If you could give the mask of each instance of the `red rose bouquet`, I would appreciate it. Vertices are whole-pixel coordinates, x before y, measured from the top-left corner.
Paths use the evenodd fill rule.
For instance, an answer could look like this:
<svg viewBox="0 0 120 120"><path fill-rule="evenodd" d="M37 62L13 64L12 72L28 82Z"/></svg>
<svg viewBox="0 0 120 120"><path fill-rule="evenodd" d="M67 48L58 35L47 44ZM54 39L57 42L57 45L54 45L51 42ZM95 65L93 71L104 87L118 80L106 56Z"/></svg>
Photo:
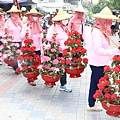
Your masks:
<svg viewBox="0 0 120 120"><path fill-rule="evenodd" d="M83 44L81 36L77 31L72 31L74 32L70 33L68 38L64 43L66 47L67 45L67 48L63 50L63 56L64 56L66 60L65 61L66 67L69 67L72 71L74 68L74 66L77 66L78 69L83 66L85 68L87 66L88 60L86 57L87 50L83 47Z"/></svg>
<svg viewBox="0 0 120 120"><path fill-rule="evenodd" d="M25 46L22 46L21 49L21 53L18 57L18 60L20 64L20 67L16 69L16 72L19 73L21 72L25 74L29 72L38 72L39 71L37 67L39 66L41 62L40 59L39 54L38 56L35 52L35 46L31 45L33 44L33 40L29 39L25 40L24 41Z"/></svg>
<svg viewBox="0 0 120 120"><path fill-rule="evenodd" d="M120 105L120 55L115 55L112 60L113 60L111 64L111 66L105 66L104 69L105 74L99 81L98 86L99 90L97 90L93 97L98 101L102 101L106 102L106 104L109 108L110 106L110 104Z"/></svg>

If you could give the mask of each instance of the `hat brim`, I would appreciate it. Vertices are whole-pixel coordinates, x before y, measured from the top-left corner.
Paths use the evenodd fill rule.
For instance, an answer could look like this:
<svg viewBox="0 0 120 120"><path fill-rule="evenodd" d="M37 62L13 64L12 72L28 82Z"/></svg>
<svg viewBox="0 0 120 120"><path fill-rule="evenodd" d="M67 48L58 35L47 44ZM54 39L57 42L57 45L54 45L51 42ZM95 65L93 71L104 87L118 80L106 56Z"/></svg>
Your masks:
<svg viewBox="0 0 120 120"><path fill-rule="evenodd" d="M29 12L24 15L27 17L28 17L28 15L36 14L40 17L44 16L40 13L33 12Z"/></svg>
<svg viewBox="0 0 120 120"><path fill-rule="evenodd" d="M16 12L16 13L19 12L23 12L20 10L14 10L16 11L12 10L8 10L10 11L7 11L7 13Z"/></svg>
<svg viewBox="0 0 120 120"><path fill-rule="evenodd" d="M0 12L0 15L4 15L6 13L4 12Z"/></svg>
<svg viewBox="0 0 120 120"><path fill-rule="evenodd" d="M66 14L64 15L57 15L51 20L54 21L59 21L67 19L72 17L72 15L70 14Z"/></svg>
<svg viewBox="0 0 120 120"><path fill-rule="evenodd" d="M77 8L73 10L75 11L73 12L83 12L84 14L85 10L82 10L81 8L81 10Z"/></svg>
<svg viewBox="0 0 120 120"><path fill-rule="evenodd" d="M102 14L98 13L99 14L95 14L91 17L104 19L113 20L118 20L119 18L113 15Z"/></svg>

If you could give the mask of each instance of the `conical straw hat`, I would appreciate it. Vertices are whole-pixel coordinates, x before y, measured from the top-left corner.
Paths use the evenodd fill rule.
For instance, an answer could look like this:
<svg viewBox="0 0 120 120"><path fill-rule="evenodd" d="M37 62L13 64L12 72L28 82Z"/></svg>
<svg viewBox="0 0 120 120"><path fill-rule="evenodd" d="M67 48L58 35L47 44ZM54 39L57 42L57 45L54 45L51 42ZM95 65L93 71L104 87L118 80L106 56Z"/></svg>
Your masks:
<svg viewBox="0 0 120 120"><path fill-rule="evenodd" d="M93 15L94 18L109 19L110 20L118 20L119 18L112 14L111 10L106 6L107 7L103 8L103 10L99 13Z"/></svg>
<svg viewBox="0 0 120 120"><path fill-rule="evenodd" d="M57 14L52 20L55 21L59 21L67 19L71 17L72 17L72 15L65 12L66 11L60 10L59 10Z"/></svg>
<svg viewBox="0 0 120 120"><path fill-rule="evenodd" d="M0 12L3 11L2 7L1 9L0 7Z"/></svg>
<svg viewBox="0 0 120 120"><path fill-rule="evenodd" d="M73 10L76 12L85 12L85 11L82 5L79 5L78 7Z"/></svg>
<svg viewBox="0 0 120 120"><path fill-rule="evenodd" d="M22 11L17 9L17 6L13 5L9 11L7 11L7 13L14 12L22 12Z"/></svg>
<svg viewBox="0 0 120 120"><path fill-rule="evenodd" d="M5 13L6 12L0 11L0 15L4 15Z"/></svg>
<svg viewBox="0 0 120 120"><path fill-rule="evenodd" d="M26 16L30 15L31 14L36 14L40 16L41 18L42 14L38 12L37 11L35 8L32 8L29 13L28 11L25 15Z"/></svg>

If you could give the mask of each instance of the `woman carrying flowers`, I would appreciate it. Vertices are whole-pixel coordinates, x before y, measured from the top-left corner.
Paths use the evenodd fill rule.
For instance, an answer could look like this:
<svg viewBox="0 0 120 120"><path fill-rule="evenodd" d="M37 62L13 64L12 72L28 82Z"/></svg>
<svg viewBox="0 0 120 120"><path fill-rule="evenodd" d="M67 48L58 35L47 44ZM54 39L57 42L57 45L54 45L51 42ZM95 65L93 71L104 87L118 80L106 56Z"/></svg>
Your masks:
<svg viewBox="0 0 120 120"><path fill-rule="evenodd" d="M89 93L88 102L89 105L88 110L102 111L100 110L102 110L99 106L95 105L96 100L93 97L94 94L97 89L98 91L98 87L97 85L99 81L100 78L104 76L104 67L107 65L109 65L110 60L114 54L120 54L120 52L118 48L112 49L107 48L110 46L110 40L109 36L111 32L110 28L112 23L112 20L117 20L118 18L112 14L111 10L107 7L106 7L99 13L92 16L96 18L96 20L92 29L92 32L91 39L88 51L88 55L89 63L92 73L91 72L91 77Z"/></svg>
<svg viewBox="0 0 120 120"><path fill-rule="evenodd" d="M85 18L83 16L85 11L83 7L82 6L81 4L80 6L74 9L74 13L75 12L68 25L69 29L72 31L77 31L81 34L82 38L82 40L85 40L85 28L84 24L85 22Z"/></svg>
<svg viewBox="0 0 120 120"><path fill-rule="evenodd" d="M4 14L5 14L0 7L1 12L0 10L0 38L1 39L4 34L4 21L5 23ZM2 61L1 63L2 59L1 61L2 57L1 59L2 53L1 51L0 54L0 65L2 65ZM3 43L1 41L0 39L0 45L0 47Z"/></svg>
<svg viewBox="0 0 120 120"><path fill-rule="evenodd" d="M42 31L42 27L40 25L40 19L42 16L42 14L38 12L37 11L35 8L33 8L29 11L31 12L26 13L25 16L28 17L27 22L27 24L25 24L23 29L22 30L21 37L24 41L26 38L31 39L33 40L33 44L36 48L35 50L36 54L40 55L39 56L43 54L42 45L42 39L41 35Z"/></svg>
<svg viewBox="0 0 120 120"><path fill-rule="evenodd" d="M52 40L52 39L60 42L60 45L62 49L63 50L65 47L64 43L68 37L68 33L69 33L68 29L65 25L67 24L68 17L69 18L72 16L64 11L60 10L59 10L56 16L52 19L54 23L49 27L46 37L48 40ZM61 84L60 89L61 91L72 92L72 89L71 88L67 86L67 77L65 72L64 75L60 78L60 82ZM62 50L61 52L60 56L62 56Z"/></svg>
<svg viewBox="0 0 120 120"><path fill-rule="evenodd" d="M16 6L13 5L9 11L6 12L10 14L10 18L5 22L5 26L4 29L5 27L5 32L7 35L11 35L12 37L12 43L18 43L19 45L18 49L22 48L21 47L21 43L22 41L20 37L20 34L22 30L23 25L21 20L20 17L21 10L18 10ZM18 66L18 64L17 62L15 66L13 66L13 68L15 71Z"/></svg>

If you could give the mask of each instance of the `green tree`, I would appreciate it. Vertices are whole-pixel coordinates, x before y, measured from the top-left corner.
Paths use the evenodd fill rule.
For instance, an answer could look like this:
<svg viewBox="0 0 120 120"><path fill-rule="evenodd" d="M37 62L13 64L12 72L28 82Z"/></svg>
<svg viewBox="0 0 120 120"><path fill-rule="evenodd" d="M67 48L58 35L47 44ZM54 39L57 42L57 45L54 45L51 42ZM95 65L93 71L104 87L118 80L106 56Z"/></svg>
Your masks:
<svg viewBox="0 0 120 120"><path fill-rule="evenodd" d="M109 1L107 0L98 0L100 1L96 4L93 4L92 7L92 12L94 13L98 13L106 6L108 6Z"/></svg>
<svg viewBox="0 0 120 120"><path fill-rule="evenodd" d="M108 7L112 10L120 10L120 0L109 0L108 5Z"/></svg>

